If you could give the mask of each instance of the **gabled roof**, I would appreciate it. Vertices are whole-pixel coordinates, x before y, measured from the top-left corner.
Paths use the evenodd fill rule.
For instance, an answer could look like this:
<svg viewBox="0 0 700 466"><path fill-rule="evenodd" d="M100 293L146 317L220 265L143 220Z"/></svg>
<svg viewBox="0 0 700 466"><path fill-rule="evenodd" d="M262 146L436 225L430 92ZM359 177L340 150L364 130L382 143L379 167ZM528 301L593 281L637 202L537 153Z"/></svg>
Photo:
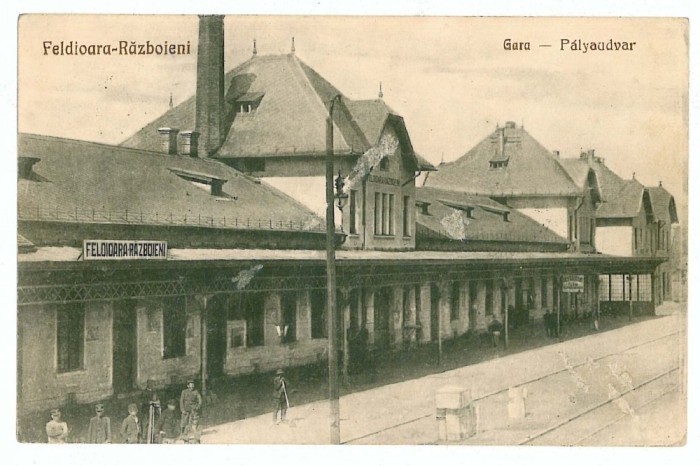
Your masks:
<svg viewBox="0 0 700 466"><path fill-rule="evenodd" d="M560 159L559 161L562 167L573 182L580 190L591 189L591 197L594 203L600 202L602 197L598 181L596 172L591 166L588 159L583 157L576 159Z"/></svg>
<svg viewBox="0 0 700 466"><path fill-rule="evenodd" d="M559 162L576 186L582 189L585 185L591 168L585 160L574 158L564 158L559 160Z"/></svg>
<svg viewBox="0 0 700 466"><path fill-rule="evenodd" d="M635 179L627 180L621 178L604 164L602 160L595 157L592 161L591 166L595 172L602 195L602 202L596 211L596 217L601 218L635 218L644 207L643 199L644 195L644 186Z"/></svg>
<svg viewBox="0 0 700 466"><path fill-rule="evenodd" d="M446 238L457 240L546 243L556 243L567 244L566 240L547 228L514 209L510 209L487 197L434 188L416 187L416 204L428 203L427 214L420 209L416 209L416 221L417 225ZM419 228L416 235L420 235Z"/></svg>
<svg viewBox="0 0 700 466"><path fill-rule="evenodd" d="M509 121L506 127L498 128L457 160L439 166L439 170L428 178L426 186L494 197L535 196L571 196L580 195L581 190L562 167L559 160L522 128L517 127ZM507 160L507 165L500 168L491 168L491 162Z"/></svg>
<svg viewBox="0 0 700 466"><path fill-rule="evenodd" d="M227 113L224 118L227 131L226 139L213 157L222 158L325 155L326 121L330 101L337 95L342 96L334 109L334 154L339 155L361 155L378 141L381 133L388 120L392 119L404 128L398 128L399 134L406 133L403 120L381 100L349 100L342 93L294 54L255 56L225 74ZM195 97L193 96L162 115L122 143L126 147L159 151L161 144L156 132L158 127L173 127L182 130L193 130L195 125ZM252 113L236 113L236 101L251 100L252 96L260 101ZM408 140L409 156L414 157Z"/></svg>
<svg viewBox="0 0 700 466"><path fill-rule="evenodd" d="M24 214L48 219L53 214L81 215L94 210L99 218L128 212L133 217L141 212L149 219L157 218L165 224L171 214L179 225L185 216L195 225L198 218L228 219L228 228L235 219L241 222L292 222L299 228L302 224L322 223L312 212L288 196L263 182L259 182L216 160L178 156L82 141L28 134L19 134L19 154L42 159L32 168L44 181L20 179L18 183L18 203L20 218ZM182 173L199 174L223 184L221 195L214 195L181 175Z"/></svg>
<svg viewBox="0 0 700 466"><path fill-rule="evenodd" d="M649 194L652 208L656 220L660 220L666 223L678 223L678 217L674 197L662 186L646 188Z"/></svg>

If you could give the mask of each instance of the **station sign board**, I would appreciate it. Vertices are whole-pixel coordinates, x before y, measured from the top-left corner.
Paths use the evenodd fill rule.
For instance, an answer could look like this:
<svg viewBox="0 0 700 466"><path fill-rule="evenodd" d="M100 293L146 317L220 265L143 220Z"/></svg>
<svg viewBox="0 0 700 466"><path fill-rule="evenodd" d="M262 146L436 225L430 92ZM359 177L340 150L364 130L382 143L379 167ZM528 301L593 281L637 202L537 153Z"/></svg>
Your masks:
<svg viewBox="0 0 700 466"><path fill-rule="evenodd" d="M83 245L83 253L82 255L84 260L142 260L167 259L167 242L163 241L129 240L84 240Z"/></svg>
<svg viewBox="0 0 700 466"><path fill-rule="evenodd" d="M584 293L584 275L562 275L562 292L569 293Z"/></svg>

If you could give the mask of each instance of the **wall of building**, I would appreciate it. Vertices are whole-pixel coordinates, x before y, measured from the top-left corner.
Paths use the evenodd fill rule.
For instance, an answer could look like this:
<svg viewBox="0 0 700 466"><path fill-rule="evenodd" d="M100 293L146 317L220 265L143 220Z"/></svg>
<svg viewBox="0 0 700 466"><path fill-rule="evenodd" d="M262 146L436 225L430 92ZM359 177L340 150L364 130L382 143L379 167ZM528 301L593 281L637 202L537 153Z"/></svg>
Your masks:
<svg viewBox="0 0 700 466"><path fill-rule="evenodd" d="M388 165L385 170L378 165L373 168L364 180L358 180L354 185L345 187L349 190L355 190L357 198L356 233L351 235L349 201L343 211L343 231L349 234L344 244L345 249L364 249L409 250L415 248L415 192L414 171L408 170L402 154L403 149L399 146L393 154L387 157ZM382 233L375 231L375 194L393 194L393 214L390 219L393 224L393 234ZM408 232L403 231L404 196L408 196ZM396 138L396 133L391 125L386 125L383 134Z"/></svg>
<svg viewBox="0 0 700 466"><path fill-rule="evenodd" d="M568 211L566 206L561 207L561 202L557 201L552 203L553 207L544 206L540 207L531 207L523 200L509 200L509 204L520 212L541 224L563 238L568 238ZM544 202L540 200L533 200L532 202L537 203Z"/></svg>
<svg viewBox="0 0 700 466"><path fill-rule="evenodd" d="M631 257L633 252L632 242L633 230L632 226L597 226L596 245L598 251L604 254L619 256Z"/></svg>
<svg viewBox="0 0 700 466"><path fill-rule="evenodd" d="M296 341L288 343L284 343L278 333L277 326L281 321L281 294L277 292L269 292L265 294L264 303L264 345L251 347L232 347L229 336L226 341L226 351L224 371L227 375L239 375L260 372L272 371L282 367L291 367L315 363L327 358L327 348L328 342L327 338L311 339L311 310L308 290L299 290L296 294Z"/></svg>
<svg viewBox="0 0 700 466"><path fill-rule="evenodd" d="M150 383L157 387L161 387L172 383L179 384L184 384L189 377L198 377L201 365L201 326L200 321L202 305L198 300L191 296L186 296L186 306L185 355L181 357L169 358L163 358L163 310L165 305L162 300L139 300L136 310L137 314L137 368L136 383L141 388L145 388Z"/></svg>
<svg viewBox="0 0 700 466"><path fill-rule="evenodd" d="M56 312L59 305L24 306L18 314L18 345L22 347L21 358L18 363L21 367L20 411L30 411L60 406L70 401L81 403L88 403L112 395L112 308L110 303L96 302L85 303L84 344L83 366L80 370L64 373L58 373L56 348L57 334Z"/></svg>

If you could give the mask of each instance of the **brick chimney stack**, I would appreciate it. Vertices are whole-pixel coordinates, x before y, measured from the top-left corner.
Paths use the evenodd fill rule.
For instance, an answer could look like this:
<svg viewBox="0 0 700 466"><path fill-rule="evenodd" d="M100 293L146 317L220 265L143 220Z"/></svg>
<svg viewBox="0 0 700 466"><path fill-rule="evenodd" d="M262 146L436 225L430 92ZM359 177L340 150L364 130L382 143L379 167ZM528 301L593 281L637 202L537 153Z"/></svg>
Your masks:
<svg viewBox="0 0 700 466"><path fill-rule="evenodd" d="M223 126L224 116L224 41L223 15L200 15L199 20L196 97L196 111L195 132L199 135L197 145L197 154L201 157L207 157L220 148L225 136L225 130Z"/></svg>

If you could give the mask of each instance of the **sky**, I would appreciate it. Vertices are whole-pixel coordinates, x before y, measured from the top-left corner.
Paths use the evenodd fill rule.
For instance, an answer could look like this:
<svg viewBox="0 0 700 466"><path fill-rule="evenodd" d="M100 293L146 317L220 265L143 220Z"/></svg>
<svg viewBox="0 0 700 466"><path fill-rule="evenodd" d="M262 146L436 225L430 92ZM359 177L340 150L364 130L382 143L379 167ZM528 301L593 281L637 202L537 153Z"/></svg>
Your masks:
<svg viewBox="0 0 700 466"><path fill-rule="evenodd" d="M663 184L675 197L682 212L687 202L688 118L688 66L687 23L684 19L422 17L229 16L225 18L226 70L250 58L255 39L259 55L289 53L293 36L297 55L351 99L376 98L381 81L385 102L404 117L415 150L435 164L457 159L506 120L516 121L549 150L559 150L563 157L573 157L591 147L619 176L636 178L646 185ZM176 105L195 93L197 16L63 16L29 15L19 21L18 131L118 144L167 109L171 93ZM174 56L45 56L43 41L88 44L116 43L120 41L190 43L191 55ZM603 52L560 50L562 40L635 42L633 51ZM504 50L504 39L530 43L530 50Z"/></svg>

